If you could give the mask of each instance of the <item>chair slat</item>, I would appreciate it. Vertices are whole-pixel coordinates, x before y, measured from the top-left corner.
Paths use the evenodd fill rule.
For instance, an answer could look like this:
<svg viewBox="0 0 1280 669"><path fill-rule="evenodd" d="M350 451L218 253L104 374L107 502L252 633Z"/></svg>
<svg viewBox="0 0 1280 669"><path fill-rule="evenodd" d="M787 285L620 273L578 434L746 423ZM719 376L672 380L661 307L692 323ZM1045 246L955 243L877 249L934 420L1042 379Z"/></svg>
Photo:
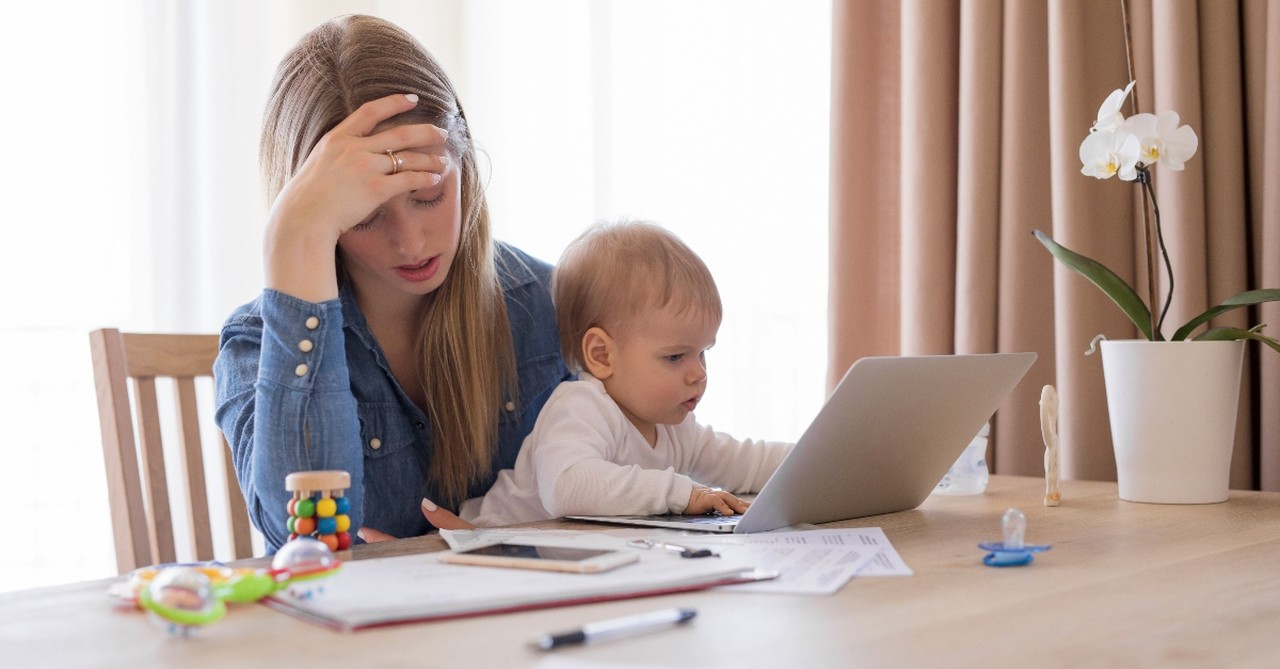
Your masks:
<svg viewBox="0 0 1280 669"><path fill-rule="evenodd" d="M131 416L123 346L116 330L99 330L91 333L91 348L99 410L109 497L117 564L121 572L151 562L151 549L145 503L143 495Z"/></svg>
<svg viewBox="0 0 1280 669"><path fill-rule="evenodd" d="M219 431L219 440L222 448L227 498L228 499L231 522L231 540L233 553L238 557L247 557L252 555L252 547L250 527L246 502L236 477L230 448L223 434Z"/></svg>
<svg viewBox="0 0 1280 669"><path fill-rule="evenodd" d="M182 469L186 474L187 493L191 515L190 519L195 549L196 560L212 560L214 556L202 443L200 427L198 418L196 386L194 379L188 376L182 376L174 379L178 426L184 461Z"/></svg>
<svg viewBox="0 0 1280 669"><path fill-rule="evenodd" d="M139 426L139 457L146 484L145 492L149 519L148 530L151 537L153 562L165 563L176 561L172 513L170 506L163 444L155 379L151 377L134 378L135 400L137 411L136 421Z"/></svg>

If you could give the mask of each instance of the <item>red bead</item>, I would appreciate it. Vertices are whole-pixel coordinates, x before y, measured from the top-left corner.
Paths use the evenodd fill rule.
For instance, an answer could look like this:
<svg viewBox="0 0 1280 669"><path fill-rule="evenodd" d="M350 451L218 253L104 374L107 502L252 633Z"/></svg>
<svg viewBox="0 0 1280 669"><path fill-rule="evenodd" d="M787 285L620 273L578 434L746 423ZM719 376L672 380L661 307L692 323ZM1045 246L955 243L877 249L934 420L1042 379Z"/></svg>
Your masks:
<svg viewBox="0 0 1280 669"><path fill-rule="evenodd" d="M351 543L351 536L349 532L341 532L336 535L337 541L337 550L344 550L350 547Z"/></svg>

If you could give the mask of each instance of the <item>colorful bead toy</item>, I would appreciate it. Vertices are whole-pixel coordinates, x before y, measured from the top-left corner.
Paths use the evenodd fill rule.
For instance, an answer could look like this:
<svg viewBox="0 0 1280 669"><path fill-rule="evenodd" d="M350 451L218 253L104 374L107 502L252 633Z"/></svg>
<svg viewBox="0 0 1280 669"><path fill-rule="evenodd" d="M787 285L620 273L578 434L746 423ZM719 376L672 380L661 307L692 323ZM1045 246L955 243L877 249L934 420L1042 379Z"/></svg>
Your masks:
<svg viewBox="0 0 1280 669"><path fill-rule="evenodd" d="M324 543L333 551L346 550L351 544L349 511L351 503L342 494L350 485L350 474L343 470L294 472L286 477L285 486L293 495L287 506L289 517L287 523L290 541L302 536L311 536Z"/></svg>

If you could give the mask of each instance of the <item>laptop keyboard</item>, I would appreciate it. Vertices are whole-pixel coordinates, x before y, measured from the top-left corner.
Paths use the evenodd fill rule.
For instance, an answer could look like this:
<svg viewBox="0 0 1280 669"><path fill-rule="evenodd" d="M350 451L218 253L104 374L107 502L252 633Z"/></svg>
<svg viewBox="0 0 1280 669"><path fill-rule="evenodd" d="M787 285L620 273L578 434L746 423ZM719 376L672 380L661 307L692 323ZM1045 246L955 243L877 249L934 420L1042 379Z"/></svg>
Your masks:
<svg viewBox="0 0 1280 669"><path fill-rule="evenodd" d="M699 516L686 516L681 518L682 521L691 524L710 524L721 525L734 524L738 522L742 516L740 515L701 515Z"/></svg>

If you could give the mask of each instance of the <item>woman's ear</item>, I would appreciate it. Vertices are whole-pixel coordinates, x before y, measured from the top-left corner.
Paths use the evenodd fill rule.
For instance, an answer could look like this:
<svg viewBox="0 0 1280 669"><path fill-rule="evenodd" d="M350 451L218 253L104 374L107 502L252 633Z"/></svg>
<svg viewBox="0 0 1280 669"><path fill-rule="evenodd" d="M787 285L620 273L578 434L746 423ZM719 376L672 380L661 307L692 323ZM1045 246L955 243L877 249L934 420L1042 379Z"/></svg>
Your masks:
<svg viewBox="0 0 1280 669"><path fill-rule="evenodd" d="M582 339L582 351L586 369L592 376L602 380L612 375L612 358L615 346L614 340L601 327L591 327L584 335Z"/></svg>

